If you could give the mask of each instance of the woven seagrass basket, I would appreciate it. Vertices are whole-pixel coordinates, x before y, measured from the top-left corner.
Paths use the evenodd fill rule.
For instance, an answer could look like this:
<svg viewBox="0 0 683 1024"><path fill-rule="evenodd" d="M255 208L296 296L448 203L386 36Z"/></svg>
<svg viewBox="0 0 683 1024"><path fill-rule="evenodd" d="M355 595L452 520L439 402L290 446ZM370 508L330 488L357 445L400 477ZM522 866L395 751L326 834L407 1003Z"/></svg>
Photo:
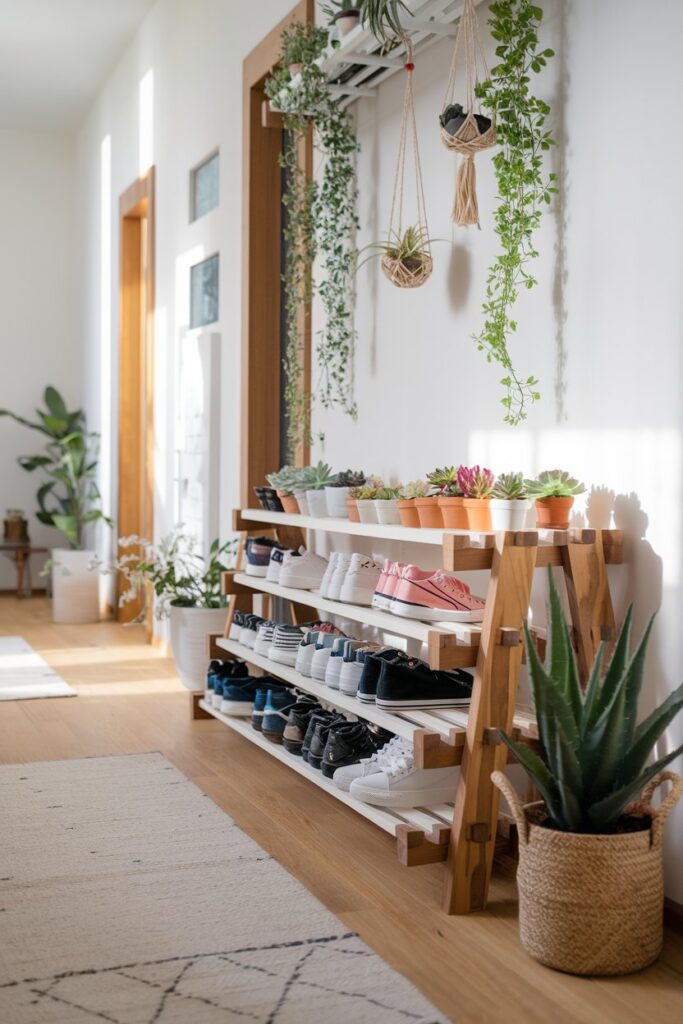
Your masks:
<svg viewBox="0 0 683 1024"><path fill-rule="evenodd" d="M433 261L430 255L423 253L419 259L411 260L409 264L386 254L381 257L380 262L384 274L392 283L401 288L412 288L422 286L431 275L433 268Z"/></svg>
<svg viewBox="0 0 683 1024"><path fill-rule="evenodd" d="M662 847L663 826L667 816L683 792L683 779L673 772L662 772L643 790L643 803L648 803L656 788L667 779L673 786L657 811L652 811L651 827L642 831L602 835L561 832L532 823L534 815L544 804L524 805L503 772L493 772L492 779L505 796L514 814L519 833L519 862L518 873L520 941L527 952L544 965L577 975L620 975L640 970L654 961L661 951L663 935L663 886Z"/></svg>

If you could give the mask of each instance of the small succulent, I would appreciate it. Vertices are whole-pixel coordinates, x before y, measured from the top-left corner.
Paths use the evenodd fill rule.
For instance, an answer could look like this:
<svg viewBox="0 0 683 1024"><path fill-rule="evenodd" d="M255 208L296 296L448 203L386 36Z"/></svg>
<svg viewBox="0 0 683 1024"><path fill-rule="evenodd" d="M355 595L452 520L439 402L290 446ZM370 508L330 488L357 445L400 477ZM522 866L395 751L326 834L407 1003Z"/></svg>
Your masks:
<svg viewBox="0 0 683 1024"><path fill-rule="evenodd" d="M525 485L529 496L535 499L540 499L556 497L569 497L586 492L584 485L575 479L570 477L567 472L559 470L552 470L539 473L538 477L533 480L526 480Z"/></svg>
<svg viewBox="0 0 683 1024"><path fill-rule="evenodd" d="M266 475L266 479L270 485L287 496L291 496L297 487L299 470L292 466L286 465L277 472Z"/></svg>
<svg viewBox="0 0 683 1024"><path fill-rule="evenodd" d="M377 498L379 492L384 486L382 481L378 478L374 477L369 477L364 486L363 486L354 490L355 497L360 500L371 500Z"/></svg>
<svg viewBox="0 0 683 1024"><path fill-rule="evenodd" d="M330 465L320 462L317 465L308 467L304 470L307 490L321 490L326 486L330 486L337 478L332 474Z"/></svg>
<svg viewBox="0 0 683 1024"><path fill-rule="evenodd" d="M492 492L492 498L509 501L512 500L525 500L527 496L526 486L522 472L516 473L503 473L498 476Z"/></svg>
<svg viewBox="0 0 683 1024"><path fill-rule="evenodd" d="M391 500L398 499L401 494L401 489L399 485L398 487L382 487L378 489L374 497L380 500Z"/></svg>
<svg viewBox="0 0 683 1024"><path fill-rule="evenodd" d="M481 499L490 498L495 487L495 477L490 469L475 465L471 467L460 466L457 472L457 482L462 493L466 498Z"/></svg>
<svg viewBox="0 0 683 1024"><path fill-rule="evenodd" d="M457 474L458 472L454 466L449 467L437 468L427 475L427 479L431 486L429 491L430 495L438 494L444 496L462 496L463 492L458 483Z"/></svg>
<svg viewBox="0 0 683 1024"><path fill-rule="evenodd" d="M355 471L348 469L337 474L334 480L326 486L358 488L365 483L366 479L365 475L363 471Z"/></svg>
<svg viewBox="0 0 683 1024"><path fill-rule="evenodd" d="M429 486L426 480L416 480L408 483L402 487L400 497L408 500L418 498L426 497L429 490Z"/></svg>

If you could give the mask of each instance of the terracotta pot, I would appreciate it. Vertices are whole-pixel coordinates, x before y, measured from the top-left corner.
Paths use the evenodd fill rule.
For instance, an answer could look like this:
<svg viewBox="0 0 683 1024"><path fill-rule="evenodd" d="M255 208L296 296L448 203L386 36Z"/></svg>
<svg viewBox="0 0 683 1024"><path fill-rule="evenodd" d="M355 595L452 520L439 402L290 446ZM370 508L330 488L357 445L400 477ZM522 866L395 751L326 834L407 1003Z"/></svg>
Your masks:
<svg viewBox="0 0 683 1024"><path fill-rule="evenodd" d="M303 67L303 63L297 63L293 63L289 64L289 71L292 78L301 73Z"/></svg>
<svg viewBox="0 0 683 1024"><path fill-rule="evenodd" d="M463 498L463 503L467 516L469 531L482 532L491 530L490 499Z"/></svg>
<svg viewBox="0 0 683 1024"><path fill-rule="evenodd" d="M571 510L574 502L574 497L552 497L536 500L537 527L551 529L568 529Z"/></svg>
<svg viewBox="0 0 683 1024"><path fill-rule="evenodd" d="M409 527L419 528L420 524L418 511L414 504L416 499L400 499L398 505L401 525Z"/></svg>
<svg viewBox="0 0 683 1024"><path fill-rule="evenodd" d="M432 497L415 498L415 506L418 512L420 527L425 528L443 528L443 520L442 511L438 504L438 496L430 496Z"/></svg>
<svg viewBox="0 0 683 1024"><path fill-rule="evenodd" d="M354 522L360 522L356 499L352 498L348 498L346 501L346 505L349 521Z"/></svg>
<svg viewBox="0 0 683 1024"><path fill-rule="evenodd" d="M278 491L278 496L280 499L284 511L288 513L294 513L298 514L300 510L296 499L293 494L289 495L282 491Z"/></svg>
<svg viewBox="0 0 683 1024"><path fill-rule="evenodd" d="M462 496L438 496L438 503L442 513L444 528L451 530L469 530L467 513L463 505L464 500Z"/></svg>
<svg viewBox="0 0 683 1024"><path fill-rule="evenodd" d="M340 38L346 35L358 26L360 19L360 11L350 11L340 12L335 16L334 20L339 30Z"/></svg>

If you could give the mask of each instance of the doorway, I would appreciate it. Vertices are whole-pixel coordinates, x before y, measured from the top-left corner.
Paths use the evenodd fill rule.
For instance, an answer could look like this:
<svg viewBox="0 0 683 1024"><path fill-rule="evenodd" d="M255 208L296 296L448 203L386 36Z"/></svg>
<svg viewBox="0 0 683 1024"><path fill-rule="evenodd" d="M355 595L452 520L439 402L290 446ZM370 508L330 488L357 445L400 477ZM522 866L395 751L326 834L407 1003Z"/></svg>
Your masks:
<svg viewBox="0 0 683 1024"><path fill-rule="evenodd" d="M154 295L154 166L122 193L119 201L120 257L119 294L119 412L118 445L118 536L135 535L153 540L153 397ZM140 613L142 604L140 600L117 610L118 621L129 621Z"/></svg>

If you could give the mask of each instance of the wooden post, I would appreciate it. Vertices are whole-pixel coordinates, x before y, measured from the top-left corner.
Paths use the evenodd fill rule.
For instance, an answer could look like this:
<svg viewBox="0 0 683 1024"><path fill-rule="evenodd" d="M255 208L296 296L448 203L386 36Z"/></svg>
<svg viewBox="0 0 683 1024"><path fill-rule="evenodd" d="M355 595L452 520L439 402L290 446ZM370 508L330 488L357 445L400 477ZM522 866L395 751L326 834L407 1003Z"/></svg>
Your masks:
<svg viewBox="0 0 683 1024"><path fill-rule="evenodd" d="M492 772L505 767L507 748L502 744L491 744L489 730L501 728L509 732L512 727L522 653L521 633L523 622L527 617L538 544L537 532L496 534L491 574L466 738L457 791L448 864L444 909L449 913L467 913L485 906L493 858L498 815L499 795L490 778Z"/></svg>
<svg viewBox="0 0 683 1024"><path fill-rule="evenodd" d="M594 658L601 640L612 642L615 638L615 621L606 568L604 549L600 531L587 529L576 532L562 550L564 571L571 617L573 622L580 679L585 686Z"/></svg>

